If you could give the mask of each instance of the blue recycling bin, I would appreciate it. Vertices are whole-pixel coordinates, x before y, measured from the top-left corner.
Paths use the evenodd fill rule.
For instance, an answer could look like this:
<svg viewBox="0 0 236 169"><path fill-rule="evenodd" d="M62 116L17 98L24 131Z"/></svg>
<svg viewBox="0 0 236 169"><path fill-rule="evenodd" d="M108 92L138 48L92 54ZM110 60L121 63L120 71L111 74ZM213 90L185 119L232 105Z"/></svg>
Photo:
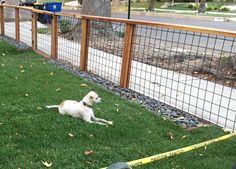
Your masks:
<svg viewBox="0 0 236 169"><path fill-rule="evenodd" d="M61 12L62 7L62 3L60 2L48 2L43 4L46 6L44 6L44 10L52 12ZM45 21L50 24L51 22L51 17L50 15L46 15L45 13L44 17Z"/></svg>
<svg viewBox="0 0 236 169"><path fill-rule="evenodd" d="M53 12L61 12L62 3L60 2L48 2L46 3L45 4L45 10Z"/></svg>

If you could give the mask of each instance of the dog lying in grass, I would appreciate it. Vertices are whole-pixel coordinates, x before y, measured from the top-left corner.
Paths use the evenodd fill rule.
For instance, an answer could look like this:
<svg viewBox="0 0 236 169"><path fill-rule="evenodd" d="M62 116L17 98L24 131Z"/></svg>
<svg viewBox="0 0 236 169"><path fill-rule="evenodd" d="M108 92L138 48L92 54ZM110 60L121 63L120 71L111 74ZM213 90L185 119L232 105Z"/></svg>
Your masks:
<svg viewBox="0 0 236 169"><path fill-rule="evenodd" d="M58 108L59 113L63 115L71 115L69 116L80 118L89 123L95 123L101 125L112 125L113 123L112 121L108 121L104 119L98 118L95 117L94 113L92 108L94 103L98 103L101 102L101 98L93 91L90 91L80 102L73 100L67 100L63 101L60 105L50 105L46 107L49 108Z"/></svg>

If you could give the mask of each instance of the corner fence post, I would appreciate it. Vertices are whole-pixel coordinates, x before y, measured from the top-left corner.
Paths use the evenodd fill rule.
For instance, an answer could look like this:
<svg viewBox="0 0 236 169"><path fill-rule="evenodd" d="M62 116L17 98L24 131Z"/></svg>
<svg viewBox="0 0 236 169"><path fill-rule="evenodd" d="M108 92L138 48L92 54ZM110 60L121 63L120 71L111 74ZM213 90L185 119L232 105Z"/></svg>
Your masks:
<svg viewBox="0 0 236 169"><path fill-rule="evenodd" d="M20 20L19 12L19 8L15 7L15 38L17 43L21 42L20 41L20 27L19 18Z"/></svg>
<svg viewBox="0 0 236 169"><path fill-rule="evenodd" d="M58 54L58 17L55 13L53 14L52 15L52 28L51 43L51 57L52 59L56 59Z"/></svg>
<svg viewBox="0 0 236 169"><path fill-rule="evenodd" d="M0 6L0 22L1 26L0 24L1 29L0 33L3 37L5 35L4 22L4 7L2 6Z"/></svg>
<svg viewBox="0 0 236 169"><path fill-rule="evenodd" d="M125 88L127 88L129 86L130 74L132 58L132 50L134 35L135 25L133 24L128 24L127 22L126 27L124 41L124 45L122 57L122 64L120 78L120 87Z"/></svg>
<svg viewBox="0 0 236 169"><path fill-rule="evenodd" d="M82 38L80 54L80 70L83 71L87 71L88 57L89 40L89 27L90 21L84 17L82 17Z"/></svg>
<svg viewBox="0 0 236 169"><path fill-rule="evenodd" d="M32 50L37 50L37 14L36 13L32 11Z"/></svg>

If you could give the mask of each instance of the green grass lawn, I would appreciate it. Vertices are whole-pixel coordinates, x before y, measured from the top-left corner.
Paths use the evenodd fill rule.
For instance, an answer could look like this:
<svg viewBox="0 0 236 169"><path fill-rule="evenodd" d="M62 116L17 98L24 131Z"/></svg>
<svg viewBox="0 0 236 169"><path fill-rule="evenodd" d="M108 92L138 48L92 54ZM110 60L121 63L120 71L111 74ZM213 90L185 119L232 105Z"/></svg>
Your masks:
<svg viewBox="0 0 236 169"><path fill-rule="evenodd" d="M42 161L52 162L51 169L96 169L120 161L129 161L172 150L211 139L226 134L222 130L215 126L196 129L190 132L177 126L169 121L155 115L137 104L123 99L100 87L52 65L47 63L45 59L31 51L18 51L12 46L0 40L0 77L1 81L0 90L0 158L0 168L5 169L37 169L44 168ZM232 139L174 157L138 167L136 169L151 169L155 168L172 169L198 169L202 168L207 169L229 169L236 160L236 137ZM107 127L101 126L94 124L88 124L79 119L66 116L59 115L55 109L45 109L45 105L56 104L66 99L74 99L79 100L91 90L96 91L103 99L102 103L95 105L94 109L96 116L114 121L114 125ZM172 132L175 135L173 140L168 137L168 132ZM87 156L83 153L88 150L95 152ZM89 87L79 87L82 83L86 83Z"/></svg>

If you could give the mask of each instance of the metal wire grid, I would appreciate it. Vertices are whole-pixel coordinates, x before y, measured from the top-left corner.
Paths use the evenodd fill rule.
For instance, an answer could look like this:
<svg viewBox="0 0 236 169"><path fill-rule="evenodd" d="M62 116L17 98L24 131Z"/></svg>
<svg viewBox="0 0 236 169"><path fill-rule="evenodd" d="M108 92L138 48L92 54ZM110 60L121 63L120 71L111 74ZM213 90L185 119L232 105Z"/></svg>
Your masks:
<svg viewBox="0 0 236 169"><path fill-rule="evenodd" d="M59 16L59 23L58 29L59 27L58 33L59 31L58 44L58 59L70 62L71 64L75 66L79 66L80 61L79 56L80 56L81 38L81 23L82 25L81 19L69 16Z"/></svg>
<svg viewBox="0 0 236 169"><path fill-rule="evenodd" d="M32 12L29 10L22 10L22 9L18 12L20 12L20 41L26 44L31 47L32 45Z"/></svg>
<svg viewBox="0 0 236 169"><path fill-rule="evenodd" d="M48 14L38 14L37 17L37 50L38 50L48 55L49 57L51 54L51 42L52 26L51 21L52 23L52 16Z"/></svg>
<svg viewBox="0 0 236 169"><path fill-rule="evenodd" d="M4 7L4 16L5 28L4 26L5 32L5 36L7 36L15 39L15 10L14 8Z"/></svg>
<svg viewBox="0 0 236 169"><path fill-rule="evenodd" d="M208 34L199 33L169 29L150 27L138 25L136 29L134 45L132 53L133 59L131 69L130 88L136 91L190 113L199 117L217 124L223 127L227 127L232 129L236 121L236 100L235 77L235 71L233 68L231 60L236 54L235 48L236 43L234 38L215 36Z"/></svg>
<svg viewBox="0 0 236 169"><path fill-rule="evenodd" d="M88 70L108 80L117 84L119 83L120 77L121 66L123 46L124 40L124 25L123 23L119 23L102 21L92 21L91 19L90 24L89 46L88 55Z"/></svg>

